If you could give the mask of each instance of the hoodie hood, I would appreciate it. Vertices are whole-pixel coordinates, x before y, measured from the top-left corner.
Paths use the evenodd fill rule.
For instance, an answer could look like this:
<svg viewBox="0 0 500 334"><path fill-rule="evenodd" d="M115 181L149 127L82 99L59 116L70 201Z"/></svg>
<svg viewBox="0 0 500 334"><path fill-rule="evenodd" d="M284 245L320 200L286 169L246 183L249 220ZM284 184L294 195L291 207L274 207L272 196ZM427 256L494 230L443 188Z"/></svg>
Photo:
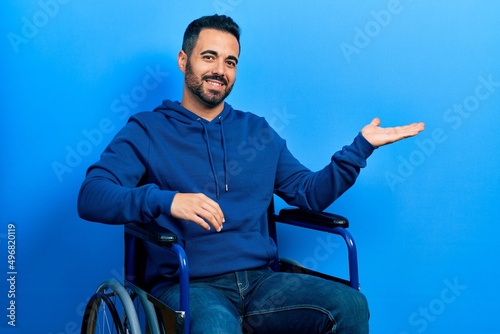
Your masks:
<svg viewBox="0 0 500 334"><path fill-rule="evenodd" d="M161 113L167 117L182 123L191 125L198 124L200 128L200 133L206 145L207 153L207 158L210 164L211 170L213 176L217 199L220 199L220 187L219 180L217 176L219 171L216 170L212 152L214 143L211 143L209 133L214 127L218 127L220 132L220 143L223 153L223 164L224 186L223 188L225 192L229 192L227 153L224 129L224 121L227 120L233 108L228 104L224 102L224 107L221 113L211 121L209 121L199 116L182 106L179 101L174 101L166 100L152 111Z"/></svg>
<svg viewBox="0 0 500 334"><path fill-rule="evenodd" d="M207 123L216 122L221 119L226 119L229 115L232 107L224 101L224 107L221 113L217 116L211 121L207 121L189 110L181 106L180 102L178 101L164 100L162 104L157 107L152 111L159 112L165 115L166 117L173 118L181 122L188 124L202 120Z"/></svg>

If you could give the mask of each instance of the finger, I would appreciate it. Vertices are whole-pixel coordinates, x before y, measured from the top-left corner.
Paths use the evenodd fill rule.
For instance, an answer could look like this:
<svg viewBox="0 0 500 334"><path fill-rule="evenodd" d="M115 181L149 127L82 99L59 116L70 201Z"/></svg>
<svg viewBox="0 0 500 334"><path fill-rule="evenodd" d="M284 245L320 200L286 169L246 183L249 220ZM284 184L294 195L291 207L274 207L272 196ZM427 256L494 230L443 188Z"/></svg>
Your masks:
<svg viewBox="0 0 500 334"><path fill-rule="evenodd" d="M422 122L418 122L420 123L415 123L414 127L419 131L419 132L424 130L425 128L425 124Z"/></svg>
<svg viewBox="0 0 500 334"><path fill-rule="evenodd" d="M211 229L209 224L201 217L197 215L195 215L190 219L188 219L198 225L204 229L208 231Z"/></svg>
<svg viewBox="0 0 500 334"><path fill-rule="evenodd" d="M196 212L197 217L199 218L208 225L208 229L209 231L211 225L218 233L222 228L222 222L218 220L216 216L211 212L207 210L200 208L200 210Z"/></svg>
<svg viewBox="0 0 500 334"><path fill-rule="evenodd" d="M413 123L408 125L408 127L415 129L419 129L423 130L425 128L425 124L423 122L419 122L417 123Z"/></svg>
<svg viewBox="0 0 500 334"><path fill-rule="evenodd" d="M414 123L409 125L404 128L404 132L409 133L413 135L415 135L424 130L425 126L424 123L420 122L421 123Z"/></svg>
<svg viewBox="0 0 500 334"><path fill-rule="evenodd" d="M381 120L377 117L373 119L370 124L375 126L379 126L381 124Z"/></svg>
<svg viewBox="0 0 500 334"><path fill-rule="evenodd" d="M199 207L199 212L198 210L197 215L201 217L206 222L213 226L218 233L222 228L224 221L225 221L224 216L220 207L216 202L209 198L204 195L203 201Z"/></svg>
<svg viewBox="0 0 500 334"><path fill-rule="evenodd" d="M171 207L171 213L173 217L193 222L200 226L206 230L210 230L210 225L214 226L215 229L219 231L221 230L224 217L218 204L205 195L203 194L189 194L178 193L174 197Z"/></svg>
<svg viewBox="0 0 500 334"><path fill-rule="evenodd" d="M201 207L196 207L198 208L193 208L193 212L185 218L190 221L198 225L207 231L211 229L211 226L213 226L217 232L221 230L221 224L219 224L212 213L208 211Z"/></svg>
<svg viewBox="0 0 500 334"><path fill-rule="evenodd" d="M221 223L219 224L223 224L225 221L224 215L218 203L213 200L209 199L210 200L206 203L209 205L209 210L214 216L217 221Z"/></svg>

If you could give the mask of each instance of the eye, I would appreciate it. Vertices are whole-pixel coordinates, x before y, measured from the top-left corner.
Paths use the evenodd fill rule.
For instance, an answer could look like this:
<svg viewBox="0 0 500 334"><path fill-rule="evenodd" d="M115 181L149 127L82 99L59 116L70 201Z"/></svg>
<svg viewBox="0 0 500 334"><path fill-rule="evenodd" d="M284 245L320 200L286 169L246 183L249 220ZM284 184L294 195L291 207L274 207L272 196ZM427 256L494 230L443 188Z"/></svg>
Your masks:
<svg viewBox="0 0 500 334"><path fill-rule="evenodd" d="M236 65L237 65L235 61L229 60L225 62L227 63L226 64L230 67L236 67Z"/></svg>
<svg viewBox="0 0 500 334"><path fill-rule="evenodd" d="M203 59L210 61L213 61L215 58L215 56L209 54L205 54L204 56L203 54Z"/></svg>

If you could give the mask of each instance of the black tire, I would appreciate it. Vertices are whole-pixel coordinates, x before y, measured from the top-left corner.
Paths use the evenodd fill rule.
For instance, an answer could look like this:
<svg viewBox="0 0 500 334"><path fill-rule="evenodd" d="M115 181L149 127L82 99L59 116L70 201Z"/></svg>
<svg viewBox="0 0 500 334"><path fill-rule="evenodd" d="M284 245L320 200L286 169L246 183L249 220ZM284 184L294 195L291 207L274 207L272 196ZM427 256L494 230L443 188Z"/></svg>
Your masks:
<svg viewBox="0 0 500 334"><path fill-rule="evenodd" d="M96 292L90 299L86 307L82 323L81 334L101 334L105 333L114 334L125 334L121 323L120 316L115 306L115 304L108 294L101 292Z"/></svg>

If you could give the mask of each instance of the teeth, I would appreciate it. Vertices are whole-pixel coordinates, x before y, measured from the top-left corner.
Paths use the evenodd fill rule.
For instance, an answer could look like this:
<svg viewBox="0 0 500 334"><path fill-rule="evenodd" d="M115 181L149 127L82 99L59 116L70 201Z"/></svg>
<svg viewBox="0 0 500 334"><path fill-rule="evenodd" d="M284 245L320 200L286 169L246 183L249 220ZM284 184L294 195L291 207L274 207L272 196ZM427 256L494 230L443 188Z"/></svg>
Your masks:
<svg viewBox="0 0 500 334"><path fill-rule="evenodd" d="M210 84L216 86L220 87L223 85L220 83L209 81Z"/></svg>

